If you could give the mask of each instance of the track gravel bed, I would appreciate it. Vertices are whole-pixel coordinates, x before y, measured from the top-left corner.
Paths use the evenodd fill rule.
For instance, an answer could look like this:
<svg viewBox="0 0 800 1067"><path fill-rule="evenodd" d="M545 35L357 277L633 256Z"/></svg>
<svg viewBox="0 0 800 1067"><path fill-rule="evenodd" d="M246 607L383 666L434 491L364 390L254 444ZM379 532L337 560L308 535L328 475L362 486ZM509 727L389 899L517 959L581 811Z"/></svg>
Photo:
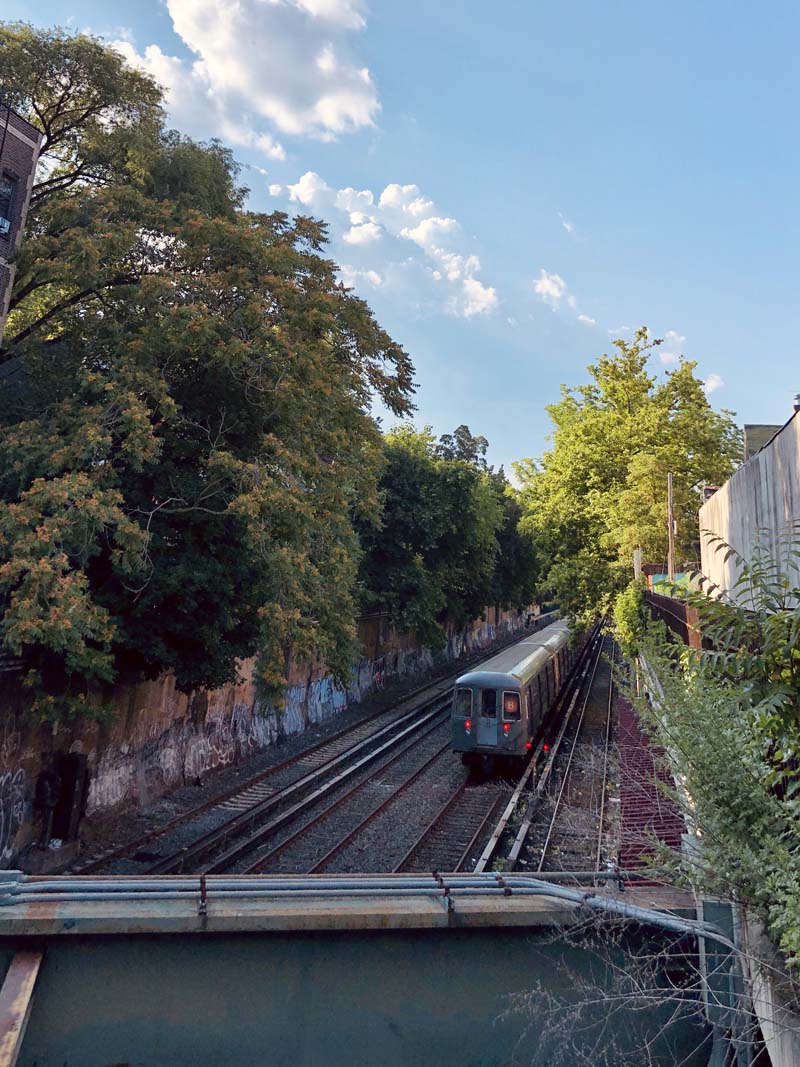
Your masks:
<svg viewBox="0 0 800 1067"><path fill-rule="evenodd" d="M443 805L447 798L465 782L468 773L457 754L447 751L409 788L402 793L345 849L326 868L326 873L352 873L363 872L388 873L392 871L427 825L433 812Z"/></svg>
<svg viewBox="0 0 800 1067"><path fill-rule="evenodd" d="M436 779L445 764L453 758L449 750L449 718L425 737L406 746L400 754L393 754L363 776L354 788L351 784L320 805L326 810L331 807L330 799L339 804L320 820L272 857L267 854L275 851L273 842L254 853L250 861L257 861L259 871L266 873L307 873L345 837L392 796L398 804L404 795L399 792L408 778L433 759L421 777ZM328 873L338 870L335 856L325 868ZM355 870L374 871L375 866L370 863ZM315 814L313 809L303 821L305 826ZM368 824L362 831L365 836L369 828ZM373 856L368 853L366 859L373 860ZM295 836L285 833L284 839ZM358 840L351 845L358 847Z"/></svg>
<svg viewBox="0 0 800 1067"><path fill-rule="evenodd" d="M604 781L604 757L609 689L611 682L611 642L607 639L604 653L593 682L568 775L565 781L566 765L578 725L578 715L574 715L563 741L544 797L529 831L525 845L517 862L520 870L569 871L595 869ZM604 815L605 829L601 863L616 859L616 850L607 832L618 804L617 798L610 789L606 798ZM616 780L616 754L612 743L609 753L606 785L611 786ZM542 853L561 787L563 791L543 863ZM617 712L616 693L612 700L611 739L615 736Z"/></svg>
<svg viewBox="0 0 800 1067"><path fill-rule="evenodd" d="M191 813L202 806L213 805L215 798L241 788L244 792L253 778L269 773L279 765L295 757L299 760L314 746L340 732L375 720L383 708L388 715L419 692L420 701L425 690L436 688L457 676L471 663L484 658L524 637L527 631L518 632L510 639L505 637L459 661L442 664L425 679L415 679L404 685L394 685L372 695L368 701L357 704L300 734L280 740L273 745L238 764L217 769L144 807L84 820L82 831L82 854L72 869L78 873L93 862L97 870L107 874L141 874L157 859L187 845L191 839L214 828L224 818L214 806L192 818ZM101 858L158 830L173 820L185 819L189 815L188 821L167 834L145 843L132 855L110 858L104 862ZM269 780L271 786L281 784L279 770ZM235 801L226 815L234 814Z"/></svg>

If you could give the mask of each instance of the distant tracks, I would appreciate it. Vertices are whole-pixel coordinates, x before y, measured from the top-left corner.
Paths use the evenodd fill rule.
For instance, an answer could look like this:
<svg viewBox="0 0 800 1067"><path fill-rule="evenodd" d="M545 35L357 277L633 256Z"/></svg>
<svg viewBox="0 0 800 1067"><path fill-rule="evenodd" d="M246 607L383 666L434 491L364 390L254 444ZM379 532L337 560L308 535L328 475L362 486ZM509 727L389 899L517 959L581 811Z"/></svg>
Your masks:
<svg viewBox="0 0 800 1067"><path fill-rule="evenodd" d="M586 699L601 657L603 640L597 626L592 633L554 709L554 715L566 707L557 741L550 751L541 775L536 780L536 770L545 751L544 740L540 741L513 789L495 781L461 784L442 805L394 869L395 873L433 870L452 873L467 869L470 859L475 858L470 873L480 873L499 860L503 870L513 868L523 846L532 817L533 808L544 792L574 707L579 697L586 679L592 654L596 648ZM501 855L503 842L509 837L510 827L527 795L526 815L507 855ZM532 794L525 789L535 781ZM483 842L483 850L477 854Z"/></svg>

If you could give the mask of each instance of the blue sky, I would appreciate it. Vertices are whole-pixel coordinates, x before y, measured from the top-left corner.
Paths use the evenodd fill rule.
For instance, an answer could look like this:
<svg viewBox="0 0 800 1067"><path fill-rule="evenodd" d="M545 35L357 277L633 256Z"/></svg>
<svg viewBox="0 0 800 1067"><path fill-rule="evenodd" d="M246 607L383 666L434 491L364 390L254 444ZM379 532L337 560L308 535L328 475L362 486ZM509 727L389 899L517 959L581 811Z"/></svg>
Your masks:
<svg viewBox="0 0 800 1067"><path fill-rule="evenodd" d="M166 84L173 123L195 137L218 136L235 148L254 207L315 213L331 222L332 255L390 333L408 349L418 370L417 420L445 433L463 422L489 439L495 464L542 453L549 425L543 405L558 398L560 384L585 380L585 367L627 329L645 324L665 342L659 353L696 359L714 405L734 409L740 422L783 422L800 387L796 314L800 241L798 105L800 10L795 4L707 3L511 2L495 5L408 0L125 0L112 6L92 0L5 0L4 17L92 30L120 47ZM665 372L671 365L655 355L653 368Z"/></svg>

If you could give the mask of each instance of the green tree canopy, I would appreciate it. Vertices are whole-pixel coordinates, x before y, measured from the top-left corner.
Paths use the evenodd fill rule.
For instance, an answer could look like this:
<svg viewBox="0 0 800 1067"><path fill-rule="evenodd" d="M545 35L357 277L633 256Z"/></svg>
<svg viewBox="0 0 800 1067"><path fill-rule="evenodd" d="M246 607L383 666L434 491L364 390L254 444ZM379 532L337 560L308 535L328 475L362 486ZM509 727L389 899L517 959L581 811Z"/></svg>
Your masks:
<svg viewBox="0 0 800 1067"><path fill-rule="evenodd" d="M423 642L438 646L444 639L444 618L461 625L479 616L488 604L520 608L530 603L534 595L535 569L530 541L518 533L520 509L503 474L490 471L485 464L486 438L472 436L466 426L437 440L428 427L420 431L405 425L385 435L385 466L380 485L383 507L380 525L365 525L362 535L365 552L361 573L366 606L385 608L398 629L416 632Z"/></svg>
<svg viewBox="0 0 800 1067"><path fill-rule="evenodd" d="M288 653L324 657L340 679L347 673L353 646L354 590L360 551L353 521L376 513L382 439L368 410L375 394L398 416L409 412L413 370L407 355L377 324L367 306L338 283L335 264L324 257L326 227L311 219L246 212L231 154L219 144L199 145L163 128L160 89L94 39L6 24L0 34L0 70L15 86L14 104L46 134L47 153L19 265L0 365L0 600L3 646L20 657L41 709L62 712L82 705L92 683L173 670L182 689L216 685L236 677L237 660L260 651L262 681L279 690Z"/></svg>
<svg viewBox="0 0 800 1067"><path fill-rule="evenodd" d="M533 537L542 560L547 586L564 606L581 613L607 607L608 598L625 585L631 573L633 548L642 546L645 561L663 562L667 554L666 492L668 471L673 473L678 559L698 559L697 512L702 484L719 484L731 474L741 456L741 436L728 411L715 412L708 402L693 362L683 361L660 382L648 371L648 357L657 341L650 342L643 328L630 344L618 339L614 356L605 355L589 367L590 384L562 390L562 399L546 408L553 424L552 445L539 462L525 460L516 467L522 484L523 528Z"/></svg>

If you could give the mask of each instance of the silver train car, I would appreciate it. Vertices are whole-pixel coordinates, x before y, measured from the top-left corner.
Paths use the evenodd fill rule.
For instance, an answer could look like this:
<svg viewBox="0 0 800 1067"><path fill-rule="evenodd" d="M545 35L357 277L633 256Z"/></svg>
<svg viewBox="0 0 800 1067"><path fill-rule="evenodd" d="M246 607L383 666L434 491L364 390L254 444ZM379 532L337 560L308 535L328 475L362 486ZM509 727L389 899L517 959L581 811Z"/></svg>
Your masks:
<svg viewBox="0 0 800 1067"><path fill-rule="evenodd" d="M568 624L565 620L557 622L504 650L457 679L453 696L451 725L453 751L461 753L464 764L480 763L492 765L496 759L523 759L532 748L541 730L545 716L557 697L575 657L574 651L570 646Z"/></svg>

